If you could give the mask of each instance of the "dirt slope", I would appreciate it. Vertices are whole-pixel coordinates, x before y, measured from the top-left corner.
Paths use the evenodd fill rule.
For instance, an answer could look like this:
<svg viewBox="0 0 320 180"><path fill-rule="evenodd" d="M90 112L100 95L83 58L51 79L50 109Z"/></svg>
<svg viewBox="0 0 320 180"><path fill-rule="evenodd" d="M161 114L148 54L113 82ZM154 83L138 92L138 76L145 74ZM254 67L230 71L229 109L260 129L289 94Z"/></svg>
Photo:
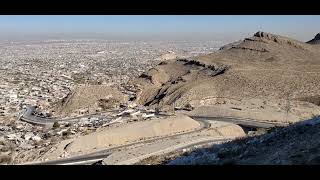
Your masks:
<svg viewBox="0 0 320 180"><path fill-rule="evenodd" d="M91 113L98 109L105 107L112 107L117 105L122 102L125 102L128 98L122 93L118 90L114 88L108 86L100 85L80 85L67 97L61 102L57 105L56 109L60 114L64 114L79 113L79 111L87 111Z"/></svg>
<svg viewBox="0 0 320 180"><path fill-rule="evenodd" d="M103 128L98 131L85 136L81 136L72 140L67 140L63 141L56 146L57 148L52 151L48 152L45 156L51 158L56 158L60 155L64 153L72 154L83 153L88 153L112 147L115 147L149 139L154 138L167 136L196 130L201 128L199 122L192 119L187 116L181 115L176 116L162 119L156 119L126 124L122 126L114 128ZM222 133L226 134L229 132L224 132Z"/></svg>

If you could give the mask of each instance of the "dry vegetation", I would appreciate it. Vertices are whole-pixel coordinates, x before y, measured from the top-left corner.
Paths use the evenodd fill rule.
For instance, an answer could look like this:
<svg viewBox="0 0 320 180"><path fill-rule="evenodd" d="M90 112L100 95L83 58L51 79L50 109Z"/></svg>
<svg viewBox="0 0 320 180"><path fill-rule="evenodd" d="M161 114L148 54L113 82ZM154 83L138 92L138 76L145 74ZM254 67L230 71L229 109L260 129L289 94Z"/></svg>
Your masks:
<svg viewBox="0 0 320 180"><path fill-rule="evenodd" d="M272 129L267 133L260 136L240 139L216 146L210 147L205 149L197 150L175 159L177 157L172 157L169 164L244 164L269 165L274 164L281 165L279 164L295 165L318 164L320 163L320 153L319 149L320 145L319 139L320 133L319 117L315 117L302 123L298 123L289 127Z"/></svg>

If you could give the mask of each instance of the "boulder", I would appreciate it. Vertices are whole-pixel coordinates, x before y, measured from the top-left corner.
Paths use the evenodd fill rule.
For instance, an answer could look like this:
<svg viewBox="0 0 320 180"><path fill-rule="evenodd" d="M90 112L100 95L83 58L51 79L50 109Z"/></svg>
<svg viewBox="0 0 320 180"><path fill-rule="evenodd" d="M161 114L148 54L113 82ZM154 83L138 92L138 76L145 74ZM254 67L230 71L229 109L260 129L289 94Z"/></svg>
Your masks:
<svg viewBox="0 0 320 180"><path fill-rule="evenodd" d="M20 138L20 136L16 134L10 134L5 136L9 139L7 140L18 140L16 139Z"/></svg>
<svg viewBox="0 0 320 180"><path fill-rule="evenodd" d="M61 135L60 136L67 132L69 129L64 129L62 130L58 132L57 131L57 135Z"/></svg>
<svg viewBox="0 0 320 180"><path fill-rule="evenodd" d="M128 106L129 108L133 108L137 107L137 104L133 102L134 103L129 103Z"/></svg>
<svg viewBox="0 0 320 180"><path fill-rule="evenodd" d="M144 118L148 118L155 117L155 114L143 114L142 117Z"/></svg>
<svg viewBox="0 0 320 180"><path fill-rule="evenodd" d="M15 128L19 130L23 129L24 127L25 126L21 124L17 124Z"/></svg>
<svg viewBox="0 0 320 180"><path fill-rule="evenodd" d="M40 142L42 139L40 136L36 135L37 136L33 136L32 139L33 141Z"/></svg>
<svg viewBox="0 0 320 180"><path fill-rule="evenodd" d="M31 132L27 132L24 136L24 139L28 141L29 140L35 135Z"/></svg>
<svg viewBox="0 0 320 180"><path fill-rule="evenodd" d="M119 116L128 116L136 110L133 109L130 109L123 111L116 115Z"/></svg>
<svg viewBox="0 0 320 180"><path fill-rule="evenodd" d="M132 113L131 112L130 116L134 117L139 115L140 114L142 113L139 111L136 112Z"/></svg>

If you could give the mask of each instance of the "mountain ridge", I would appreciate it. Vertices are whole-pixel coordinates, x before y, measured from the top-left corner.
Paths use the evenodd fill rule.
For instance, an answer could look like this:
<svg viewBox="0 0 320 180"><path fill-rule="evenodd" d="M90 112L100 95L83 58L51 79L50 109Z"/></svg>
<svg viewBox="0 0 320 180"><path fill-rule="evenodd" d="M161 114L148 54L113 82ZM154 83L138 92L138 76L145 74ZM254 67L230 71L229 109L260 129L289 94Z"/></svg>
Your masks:
<svg viewBox="0 0 320 180"><path fill-rule="evenodd" d="M209 105L217 105L216 97L228 97L224 99L228 103L230 98L239 99L242 104L255 101L267 101L277 103L282 105L283 107L288 96L298 104L300 103L299 99L308 99L308 97L317 97L320 93L320 74L318 71L320 64L320 48L303 42L286 37L263 32L257 32L253 36L238 42L211 54L195 57L191 59L180 59L167 61L159 65L144 73L149 74L148 79L142 76L133 80L133 84L137 84L140 89L137 100L139 104L151 106L175 106L182 107L191 106L195 108ZM314 106L297 105L296 112L296 121L300 118L309 118L312 113L318 112L319 109ZM225 68L221 73L216 73L217 70ZM280 105L274 105L273 107L281 108Z"/></svg>
<svg viewBox="0 0 320 180"><path fill-rule="evenodd" d="M313 39L307 42L309 44L320 44L320 33L318 33Z"/></svg>

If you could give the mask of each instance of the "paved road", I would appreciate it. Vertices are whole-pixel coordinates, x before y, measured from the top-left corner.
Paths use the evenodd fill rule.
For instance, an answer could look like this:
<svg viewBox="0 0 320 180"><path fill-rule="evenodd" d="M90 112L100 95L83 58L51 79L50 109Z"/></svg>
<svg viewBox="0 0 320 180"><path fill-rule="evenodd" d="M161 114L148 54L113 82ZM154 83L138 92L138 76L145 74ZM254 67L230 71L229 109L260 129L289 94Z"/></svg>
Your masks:
<svg viewBox="0 0 320 180"><path fill-rule="evenodd" d="M51 125L55 122L67 121L71 122L73 121L77 121L82 118L97 117L102 117L101 114L107 112L119 112L117 111L105 111L93 114L89 114L81 116L69 118L64 118L60 119L54 118L45 118L34 115L34 112L36 112L36 108L33 106L29 106L23 111L21 116L19 116L19 120L21 120L32 124L43 125Z"/></svg>
<svg viewBox="0 0 320 180"><path fill-rule="evenodd" d="M257 128L269 128L279 126L284 126L288 125L287 123L271 122L263 121L259 121L252 119L248 118L232 117L218 117L200 116L189 116L192 118L198 121L208 120L219 121L227 122L236 124L241 126Z"/></svg>
<svg viewBox="0 0 320 180"><path fill-rule="evenodd" d="M232 139L223 138L225 139L223 139L215 137L204 137L206 138L202 138L187 142L187 143L178 144L174 146L154 152L147 154L123 161L118 162L117 165L129 165L137 163L140 161L149 157L168 153L179 150L192 147L199 145L210 143L215 143L224 142ZM206 122L207 123L211 121L220 121L232 123L248 127L259 128L267 128L286 125L287 124L277 123L256 121L256 120L248 118L230 117L219 117L197 116L189 116L191 117L199 122L203 122L202 123Z"/></svg>
<svg viewBox="0 0 320 180"><path fill-rule="evenodd" d="M294 70L286 69L288 70L280 69L238 69L236 68L233 70L238 71L279 71L290 72L294 72L298 74L301 73L315 74L319 74L320 72L318 71L302 71Z"/></svg>
<svg viewBox="0 0 320 180"><path fill-rule="evenodd" d="M210 127L210 123L209 123L205 121L199 121L200 125L201 126L197 129L192 131L176 134L174 135L161 137L143 141L127 144L122 146L118 146L113 148L111 148L88 154L64 159L46 161L44 162L36 162L26 163L24 164L35 165L55 165L74 164L84 164L93 163L99 161L104 158L108 157L112 152L112 151L123 148L143 143L148 143L157 140L159 140L167 138L173 138L179 136L196 132Z"/></svg>
<svg viewBox="0 0 320 180"><path fill-rule="evenodd" d="M155 156L165 154L172 152L177 151L188 148L194 147L194 146L206 144L211 143L220 143L225 142L232 139L223 138L211 137L205 137L207 138L202 138L184 143L178 144L174 146L172 146L168 148L162 149L158 151L147 154L123 161L118 162L114 165L132 165L137 163L143 160L152 156Z"/></svg>
<svg viewBox="0 0 320 180"><path fill-rule="evenodd" d="M170 136L161 137L141 142L138 142L116 147L104 150L89 154L63 159L49 161L43 162L37 162L29 163L27 164L40 165L55 165L78 164L91 164L95 162L99 161L109 156L112 152L114 150L127 147L138 144L151 142L157 140L179 136L186 134L197 132L210 127L210 123L207 122L211 120L228 122L248 127L263 128L268 128L276 126L283 125L284 124L277 124L270 122L265 122L257 121L252 119L235 117L218 117L196 116L190 116L200 123L200 128L193 131L183 133ZM33 112L35 112L35 107L29 107L22 115L20 118L21 120L37 124L41 124L53 123L56 121L68 121L78 119L81 117L71 118L61 120L44 118L38 117L33 115ZM197 142L195 143L197 144L205 143L209 141L208 140ZM181 147L178 144L179 148L193 145L189 144ZM94 115L87 115L82 117L89 117ZM129 160L128 160L128 162L134 162ZM162 153L162 150L158 151Z"/></svg>
<svg viewBox="0 0 320 180"><path fill-rule="evenodd" d="M228 122L248 127L261 128L268 128L278 126L283 126L288 124L282 123L267 122L265 121L263 122L248 118L232 117L218 117L198 116L189 116L192 118L198 121L211 120ZM53 124L54 122L63 121L77 121L81 118L85 118L92 117L96 116L99 117L99 114L103 113L103 112L81 116L80 117L66 118L62 119L48 118L39 117L34 115L33 113L36 112L36 108L32 106L30 106L26 108L26 109L23 113L19 118L20 120L34 124L43 125Z"/></svg>
<svg viewBox="0 0 320 180"><path fill-rule="evenodd" d="M88 165L92 164L98 161L102 160L106 158L112 154L111 152L102 154L94 155L85 155L68 158L55 160L43 162L38 162L26 163L22 165Z"/></svg>
<svg viewBox="0 0 320 180"><path fill-rule="evenodd" d="M34 165L65 165L88 164L92 164L101 160L111 155L113 151L119 149L139 144L146 143L167 138L172 138L186 134L197 132L210 127L210 123L207 122L211 120L217 121L232 122L236 124L241 124L248 127L252 127L267 128L277 126L277 124L266 122L259 122L249 119L241 118L227 117L223 118L217 117L212 117L194 116L192 117L200 123L200 128L196 130L179 134L157 138L140 142L133 143L104 150L85 155L78 156L69 158L49 161L43 162L27 163ZM220 139L219 140L215 139L204 139L195 142L191 142L187 144L179 144L176 146L168 149L160 150L154 153L148 154L131 159L128 160L122 163L126 164L132 164L138 162L136 161L150 156L169 151L169 149L173 151L201 144L218 141L224 141ZM227 140L229 139L225 139L225 141Z"/></svg>

